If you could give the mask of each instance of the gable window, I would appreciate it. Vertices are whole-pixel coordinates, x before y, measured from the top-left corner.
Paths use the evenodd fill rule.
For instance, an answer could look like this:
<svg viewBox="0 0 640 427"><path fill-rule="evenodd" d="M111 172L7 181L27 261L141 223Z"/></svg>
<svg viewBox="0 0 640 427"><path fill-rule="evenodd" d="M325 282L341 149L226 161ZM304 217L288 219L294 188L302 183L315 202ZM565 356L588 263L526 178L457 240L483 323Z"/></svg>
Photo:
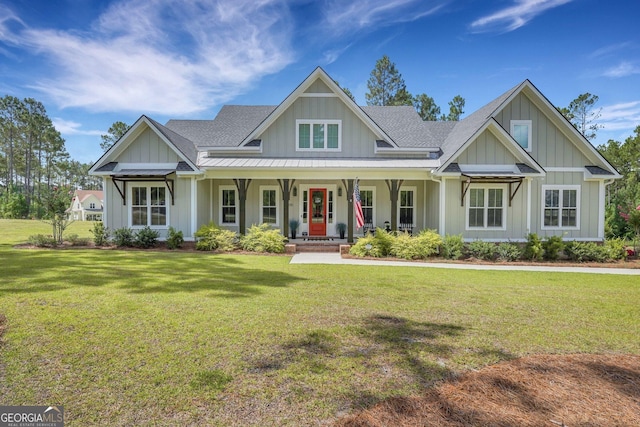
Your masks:
<svg viewBox="0 0 640 427"><path fill-rule="evenodd" d="M510 123L510 133L513 138L517 141L519 145L523 147L527 152L531 152L532 148L532 120L512 120Z"/></svg>
<svg viewBox="0 0 640 427"><path fill-rule="evenodd" d="M297 142L296 151L340 151L341 147L341 120L296 120L296 140Z"/></svg>
<svg viewBox="0 0 640 427"><path fill-rule="evenodd" d="M579 228L579 210L580 186L543 186L544 207L543 210L543 229L548 228L571 228L575 229Z"/></svg>
<svg viewBox="0 0 640 427"><path fill-rule="evenodd" d="M402 229L413 228L415 221L415 188L410 188L406 189L400 189L399 206L399 228Z"/></svg>
<svg viewBox="0 0 640 427"><path fill-rule="evenodd" d="M506 225L505 218L506 214L505 209L505 197L506 193L504 188L475 186L472 186L467 193L467 210L466 214L467 220L467 229L505 229Z"/></svg>
<svg viewBox="0 0 640 427"><path fill-rule="evenodd" d="M168 216L166 193L166 188L164 185L160 186L156 185L148 185L144 186L134 186L131 190L131 198L130 223L132 227L142 227L146 226L155 227L164 227L168 225L167 215Z"/></svg>
<svg viewBox="0 0 640 427"><path fill-rule="evenodd" d="M277 187L265 186L260 186L261 200L261 222L266 224L277 225L279 224L278 217L278 194Z"/></svg>
<svg viewBox="0 0 640 427"><path fill-rule="evenodd" d="M94 204L93 202L89 204L89 209L95 209L96 207L95 202Z"/></svg>
<svg viewBox="0 0 640 427"><path fill-rule="evenodd" d="M220 224L225 225L237 225L237 189L233 186L220 186Z"/></svg>

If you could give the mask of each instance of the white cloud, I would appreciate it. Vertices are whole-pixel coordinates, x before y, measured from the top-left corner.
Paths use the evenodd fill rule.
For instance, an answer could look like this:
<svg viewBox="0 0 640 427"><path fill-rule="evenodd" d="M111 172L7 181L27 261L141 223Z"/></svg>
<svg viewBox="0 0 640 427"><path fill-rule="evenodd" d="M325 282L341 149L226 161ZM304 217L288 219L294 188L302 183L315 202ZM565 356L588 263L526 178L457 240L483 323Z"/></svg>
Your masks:
<svg viewBox="0 0 640 427"><path fill-rule="evenodd" d="M441 11L451 0L432 0L428 1L412 0L361 0L346 2L342 0L330 0L324 8L325 12L325 23L329 34L336 36L352 33L365 29L375 30L378 26L386 26L403 22L411 22Z"/></svg>
<svg viewBox="0 0 640 427"><path fill-rule="evenodd" d="M99 136L107 133L106 131L92 130L84 130L80 129L82 124L77 122L56 117L51 120L55 128L63 135L78 135Z"/></svg>
<svg viewBox="0 0 640 427"><path fill-rule="evenodd" d="M640 74L640 67L629 62L623 61L616 66L608 69L602 75L606 77L617 78L624 77L636 74Z"/></svg>
<svg viewBox="0 0 640 427"><path fill-rule="evenodd" d="M170 115L182 115L201 111L232 98L263 76L280 70L292 61L290 46L291 30L286 7L278 0L220 0L216 2L176 2L172 0L122 0L111 5L94 23L90 32L62 31L26 27L11 30L11 21L20 22L15 15L0 20L0 40L46 56L53 65L51 75L36 82L33 86L49 96L61 107L81 107L96 111L140 111Z"/></svg>
<svg viewBox="0 0 640 427"><path fill-rule="evenodd" d="M486 16L480 18L472 22L470 26L472 31L478 33L491 31L508 32L515 30L525 25L534 18L547 10L569 3L574 0L515 0L515 4Z"/></svg>
<svg viewBox="0 0 640 427"><path fill-rule="evenodd" d="M610 105L602 107L601 115L598 121L599 123L604 125L604 130L609 131L617 131L622 130L631 132L636 127L640 124L640 100Z"/></svg>
<svg viewBox="0 0 640 427"><path fill-rule="evenodd" d="M587 57L593 59L597 59L609 56L613 54L622 50L626 51L633 47L633 44L630 42L623 42L614 44L601 47L592 52Z"/></svg>

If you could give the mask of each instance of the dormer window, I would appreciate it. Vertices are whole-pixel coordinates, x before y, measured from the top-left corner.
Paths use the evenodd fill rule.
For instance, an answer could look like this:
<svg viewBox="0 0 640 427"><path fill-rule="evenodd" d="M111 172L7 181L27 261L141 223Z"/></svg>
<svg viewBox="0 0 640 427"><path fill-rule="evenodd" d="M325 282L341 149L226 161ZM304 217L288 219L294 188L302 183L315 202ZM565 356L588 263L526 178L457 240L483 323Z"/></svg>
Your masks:
<svg viewBox="0 0 640 427"><path fill-rule="evenodd" d="M531 152L532 148L532 120L512 120L510 123L510 134L527 152Z"/></svg>
<svg viewBox="0 0 640 427"><path fill-rule="evenodd" d="M297 120L296 123L296 151L341 151L341 120Z"/></svg>

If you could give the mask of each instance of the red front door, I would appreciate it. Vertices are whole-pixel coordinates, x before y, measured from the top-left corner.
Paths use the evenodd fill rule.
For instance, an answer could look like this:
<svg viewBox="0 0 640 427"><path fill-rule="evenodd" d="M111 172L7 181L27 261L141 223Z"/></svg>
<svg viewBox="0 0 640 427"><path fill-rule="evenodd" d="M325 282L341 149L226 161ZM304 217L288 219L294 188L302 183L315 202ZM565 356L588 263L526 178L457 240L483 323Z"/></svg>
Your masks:
<svg viewBox="0 0 640 427"><path fill-rule="evenodd" d="M310 198L308 217L310 218L309 231L310 236L326 236L327 198L327 190L324 189L313 188L309 190Z"/></svg>

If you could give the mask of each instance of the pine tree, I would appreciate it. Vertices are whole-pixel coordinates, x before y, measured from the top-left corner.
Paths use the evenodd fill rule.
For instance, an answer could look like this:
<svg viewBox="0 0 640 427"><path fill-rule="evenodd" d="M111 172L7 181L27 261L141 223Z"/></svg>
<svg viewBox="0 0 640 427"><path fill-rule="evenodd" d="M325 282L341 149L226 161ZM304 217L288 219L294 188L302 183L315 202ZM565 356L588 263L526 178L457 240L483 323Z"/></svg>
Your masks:
<svg viewBox="0 0 640 427"><path fill-rule="evenodd" d="M393 62L391 62L388 56L385 55L377 61L375 67L372 71L367 84L369 91L365 95L367 105L387 106L402 105L413 105L413 98L407 90L404 80Z"/></svg>

